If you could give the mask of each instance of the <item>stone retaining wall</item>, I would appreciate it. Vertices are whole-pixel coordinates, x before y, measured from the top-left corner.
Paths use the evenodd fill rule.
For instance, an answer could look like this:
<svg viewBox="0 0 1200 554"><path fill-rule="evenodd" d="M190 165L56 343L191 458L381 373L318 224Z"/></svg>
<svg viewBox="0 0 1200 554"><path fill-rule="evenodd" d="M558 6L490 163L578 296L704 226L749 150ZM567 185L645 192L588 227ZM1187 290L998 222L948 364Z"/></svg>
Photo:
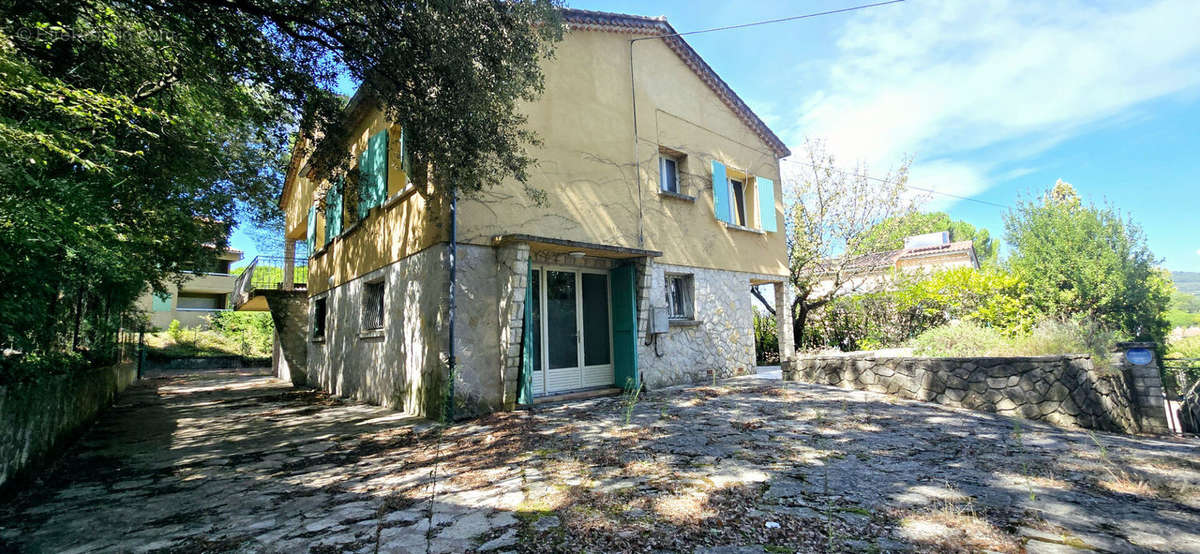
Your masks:
<svg viewBox="0 0 1200 554"><path fill-rule="evenodd" d="M868 352L842 355L799 358L794 367L784 367L784 379L892 394L901 397L1043 421L1059 425L1132 433L1143 430L1131 389L1132 383L1117 364L1113 370L1096 369L1090 357L1082 355L996 358L951 358L887 357Z"/></svg>
<svg viewBox="0 0 1200 554"><path fill-rule="evenodd" d="M0 489L21 472L50 454L101 411L111 405L115 396L136 379L136 363L129 363L62 376L49 377L37 383L0 386Z"/></svg>

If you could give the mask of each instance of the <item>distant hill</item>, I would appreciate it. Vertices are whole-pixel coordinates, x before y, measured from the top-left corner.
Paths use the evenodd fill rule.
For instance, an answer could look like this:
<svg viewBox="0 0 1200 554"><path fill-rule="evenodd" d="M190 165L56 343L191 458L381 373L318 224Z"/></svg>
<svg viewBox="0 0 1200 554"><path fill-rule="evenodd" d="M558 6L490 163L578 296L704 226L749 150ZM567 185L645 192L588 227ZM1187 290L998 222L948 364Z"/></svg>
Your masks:
<svg viewBox="0 0 1200 554"><path fill-rule="evenodd" d="M1170 273L1173 281L1179 291L1190 294L1200 295L1200 272L1194 272L1172 271Z"/></svg>

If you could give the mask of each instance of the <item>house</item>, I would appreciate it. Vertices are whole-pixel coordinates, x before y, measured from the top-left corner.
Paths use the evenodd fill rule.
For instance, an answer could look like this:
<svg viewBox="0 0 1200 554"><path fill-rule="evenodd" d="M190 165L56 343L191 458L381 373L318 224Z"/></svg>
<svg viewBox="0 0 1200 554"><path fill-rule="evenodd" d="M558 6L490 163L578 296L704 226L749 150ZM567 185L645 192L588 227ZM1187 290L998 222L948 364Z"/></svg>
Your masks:
<svg viewBox="0 0 1200 554"><path fill-rule="evenodd" d="M167 293L161 295L148 291L139 298L137 307L148 314L151 328L166 329L173 320L178 320L183 327L208 327L208 318L218 312L230 309L229 296L234 288L235 277L231 274L231 265L243 259L242 251L231 249L219 251L211 247L212 256L188 273L192 276L181 284L169 284Z"/></svg>
<svg viewBox="0 0 1200 554"><path fill-rule="evenodd" d="M903 248L857 256L842 263L825 263L829 269L814 288L814 295L821 295L834 288L839 280L842 284L839 295L866 293L886 287L895 271L916 272L930 272L965 267L979 268L980 266L972 240L950 242L949 232L945 231L905 237ZM834 268L841 269L841 275L834 275Z"/></svg>
<svg viewBox="0 0 1200 554"><path fill-rule="evenodd" d="M277 323L279 374L339 394L427 416L440 416L449 397L456 416L486 413L581 391L610 391L639 385L651 388L753 372L755 363L750 286L776 283L775 305L790 306L779 162L790 151L680 36L640 39L676 33L664 19L564 9L568 29L553 58L544 62L545 93L523 108L543 144L532 152L539 162L529 183L547 193L544 204L533 202L515 180L458 201L452 213L449 197L408 182L403 122L386 121L361 90L346 111L359 130L349 148L363 186L355 209L337 186L330 187L322 211L313 197L330 178L309 171L303 159L293 159L280 203L286 214L287 260L295 259L295 243L308 242L307 288L289 291L290 281L265 292L250 287L238 295L239 305L268 304ZM783 351L792 356L790 326L784 326Z"/></svg>

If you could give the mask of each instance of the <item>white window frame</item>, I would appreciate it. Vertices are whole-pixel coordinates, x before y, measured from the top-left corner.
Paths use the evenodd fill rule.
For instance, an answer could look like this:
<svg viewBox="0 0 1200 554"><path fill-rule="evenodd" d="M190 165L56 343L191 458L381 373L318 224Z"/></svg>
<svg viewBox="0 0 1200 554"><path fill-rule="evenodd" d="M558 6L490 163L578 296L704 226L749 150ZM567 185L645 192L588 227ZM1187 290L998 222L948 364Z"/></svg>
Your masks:
<svg viewBox="0 0 1200 554"><path fill-rule="evenodd" d="M659 158L659 177L660 191L675 194L683 194L680 184L680 178L679 166L681 162L680 157L669 155L664 153L660 153ZM664 177L668 174L667 169L667 162L669 161L673 167L671 171L675 187L675 190L671 190L666 187L666 180Z"/></svg>
<svg viewBox="0 0 1200 554"><path fill-rule="evenodd" d="M748 187L749 179L744 177L740 178L727 177L727 187L729 191L730 211L730 215L731 219L737 219L739 215L738 210L738 200L734 185L735 181L741 184L741 192L742 220L731 224L742 227L750 227L750 218L751 212L746 200L746 188Z"/></svg>

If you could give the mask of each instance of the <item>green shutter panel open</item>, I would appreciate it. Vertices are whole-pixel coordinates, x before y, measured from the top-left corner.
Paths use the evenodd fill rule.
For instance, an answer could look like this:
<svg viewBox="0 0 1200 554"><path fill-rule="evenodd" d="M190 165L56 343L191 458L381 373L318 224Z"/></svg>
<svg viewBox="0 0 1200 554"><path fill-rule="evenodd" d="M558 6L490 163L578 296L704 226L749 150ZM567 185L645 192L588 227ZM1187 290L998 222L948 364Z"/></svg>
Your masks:
<svg viewBox="0 0 1200 554"><path fill-rule="evenodd" d="M520 370L518 377L518 405L532 405L533 396L532 391L532 376L534 369L534 354L532 350L534 346L534 329L532 308L533 294L532 264L529 265L527 276L524 307L522 343L522 356Z"/></svg>
<svg viewBox="0 0 1200 554"><path fill-rule="evenodd" d="M170 311L172 308L172 294L162 294L154 293L152 296L152 311L159 312Z"/></svg>
<svg viewBox="0 0 1200 554"><path fill-rule="evenodd" d="M358 201L356 212L359 220L365 219L373 205L372 202L373 196L371 172L373 167L371 150L368 148L359 154L358 163L359 172L358 193L357 197Z"/></svg>
<svg viewBox="0 0 1200 554"><path fill-rule="evenodd" d="M326 208L325 212L326 228L325 245L329 244L335 237L341 233L342 213L343 209L342 196L342 183L338 182L329 188L326 197Z"/></svg>
<svg viewBox="0 0 1200 554"><path fill-rule="evenodd" d="M777 231L777 226L774 195L774 184L772 180L761 177L756 177L755 179L757 186L757 195L759 202L759 211L762 229L763 231L772 232Z"/></svg>
<svg viewBox="0 0 1200 554"><path fill-rule="evenodd" d="M307 255L311 258L315 250L316 216L316 206L311 206L308 213L307 230L306 237Z"/></svg>
<svg viewBox="0 0 1200 554"><path fill-rule="evenodd" d="M726 171L726 167L718 161L712 160L712 173L713 195L715 215L716 219L726 222L730 222L731 218L730 201Z"/></svg>
<svg viewBox="0 0 1200 554"><path fill-rule="evenodd" d="M615 385L624 388L636 388L640 381L637 358L637 347L636 266L629 264L610 270L610 285L613 347L613 358Z"/></svg>
<svg viewBox="0 0 1200 554"><path fill-rule="evenodd" d="M388 166L388 132L385 128L370 138L368 142L368 149L370 153L371 175L372 181L368 188L372 191L371 202L372 207L381 206L386 198L387 192Z"/></svg>

